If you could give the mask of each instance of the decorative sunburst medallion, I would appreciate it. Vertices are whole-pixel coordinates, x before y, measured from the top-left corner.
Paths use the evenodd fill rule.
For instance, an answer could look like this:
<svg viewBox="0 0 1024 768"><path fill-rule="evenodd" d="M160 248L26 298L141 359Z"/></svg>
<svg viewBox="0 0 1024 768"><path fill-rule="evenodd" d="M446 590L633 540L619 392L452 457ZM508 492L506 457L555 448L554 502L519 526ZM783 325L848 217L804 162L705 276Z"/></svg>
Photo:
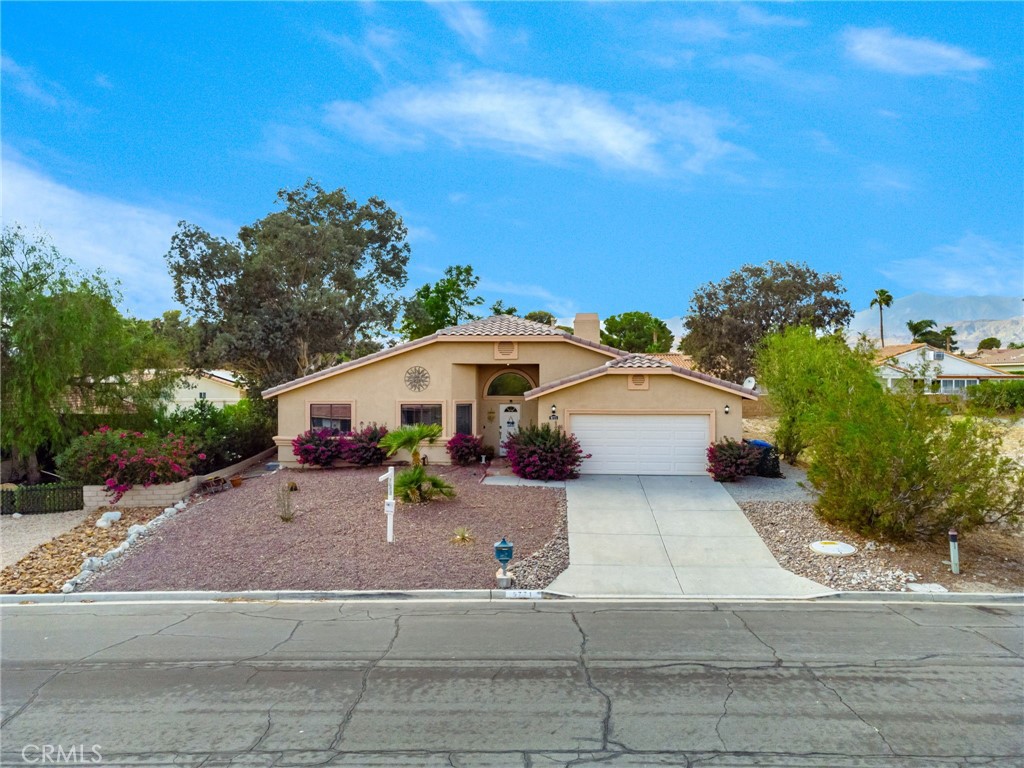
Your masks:
<svg viewBox="0 0 1024 768"><path fill-rule="evenodd" d="M415 366L408 369L405 375L405 383L410 390L417 392L422 392L429 386L430 380L430 375L426 369L420 366Z"/></svg>

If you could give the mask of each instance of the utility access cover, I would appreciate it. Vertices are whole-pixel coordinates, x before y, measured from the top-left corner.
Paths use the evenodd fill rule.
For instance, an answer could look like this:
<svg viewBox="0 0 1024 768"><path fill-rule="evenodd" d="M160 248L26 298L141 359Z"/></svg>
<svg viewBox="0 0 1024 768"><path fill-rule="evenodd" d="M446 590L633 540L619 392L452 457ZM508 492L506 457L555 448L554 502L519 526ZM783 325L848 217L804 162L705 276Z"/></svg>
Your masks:
<svg viewBox="0 0 1024 768"><path fill-rule="evenodd" d="M857 551L855 547L847 543L835 541L814 541L809 546L815 553L833 556L846 556L854 554Z"/></svg>

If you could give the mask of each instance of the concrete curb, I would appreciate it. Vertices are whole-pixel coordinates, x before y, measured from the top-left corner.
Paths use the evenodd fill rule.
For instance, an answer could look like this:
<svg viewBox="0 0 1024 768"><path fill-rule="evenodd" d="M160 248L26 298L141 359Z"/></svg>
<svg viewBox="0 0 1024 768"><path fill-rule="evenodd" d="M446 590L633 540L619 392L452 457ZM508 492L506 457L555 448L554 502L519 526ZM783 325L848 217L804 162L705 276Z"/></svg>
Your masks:
<svg viewBox="0 0 1024 768"><path fill-rule="evenodd" d="M730 603L737 602L862 603L931 603L1024 605L1024 593L919 593L875 592L836 592L802 596L714 595L671 596L659 595L599 595L582 597L546 591L504 590L493 590L321 591L257 591L235 592L200 591L180 592L117 592L17 595L0 595L0 606L124 603L339 602L355 601L410 602L474 601L479 602L555 600L586 602Z"/></svg>

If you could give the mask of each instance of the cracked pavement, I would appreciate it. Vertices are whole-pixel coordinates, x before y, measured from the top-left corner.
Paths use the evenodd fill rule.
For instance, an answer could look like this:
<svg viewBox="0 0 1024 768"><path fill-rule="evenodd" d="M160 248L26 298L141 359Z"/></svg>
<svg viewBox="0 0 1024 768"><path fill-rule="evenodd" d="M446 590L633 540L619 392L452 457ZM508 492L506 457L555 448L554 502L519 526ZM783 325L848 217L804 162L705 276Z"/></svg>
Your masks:
<svg viewBox="0 0 1024 768"><path fill-rule="evenodd" d="M926 603L662 603L551 601L351 601L336 602L127 603L4 605L0 633L2 644L2 766L39 764L39 752L22 754L25 745L97 745L104 766L457 766L767 766L854 768L1024 764L1024 606Z"/></svg>

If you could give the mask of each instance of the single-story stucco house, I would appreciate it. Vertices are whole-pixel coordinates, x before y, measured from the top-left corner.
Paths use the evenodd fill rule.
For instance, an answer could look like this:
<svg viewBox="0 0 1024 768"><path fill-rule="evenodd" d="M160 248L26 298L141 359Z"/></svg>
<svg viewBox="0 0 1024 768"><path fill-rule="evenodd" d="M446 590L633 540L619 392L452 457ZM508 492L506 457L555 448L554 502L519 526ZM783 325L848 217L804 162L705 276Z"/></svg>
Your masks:
<svg viewBox="0 0 1024 768"><path fill-rule="evenodd" d="M178 381L170 397L173 406L187 409L203 399L218 407L240 402L246 395L245 391L231 371L223 370L211 370L188 374Z"/></svg>
<svg viewBox="0 0 1024 768"><path fill-rule="evenodd" d="M742 402L757 395L741 386L646 355L630 353L601 344L597 314L577 314L573 333L513 316L495 316L440 330L433 334L264 390L263 397L277 399L279 462L295 466L291 440L299 434L316 426L348 430L372 423L383 424L389 428L416 423L440 423L444 436L422 452L433 463L449 463L444 443L455 433L475 433L500 456L500 443L521 425L549 424L575 433L589 458L581 469L588 474L705 474L707 444L728 437L739 440L742 433Z"/></svg>

